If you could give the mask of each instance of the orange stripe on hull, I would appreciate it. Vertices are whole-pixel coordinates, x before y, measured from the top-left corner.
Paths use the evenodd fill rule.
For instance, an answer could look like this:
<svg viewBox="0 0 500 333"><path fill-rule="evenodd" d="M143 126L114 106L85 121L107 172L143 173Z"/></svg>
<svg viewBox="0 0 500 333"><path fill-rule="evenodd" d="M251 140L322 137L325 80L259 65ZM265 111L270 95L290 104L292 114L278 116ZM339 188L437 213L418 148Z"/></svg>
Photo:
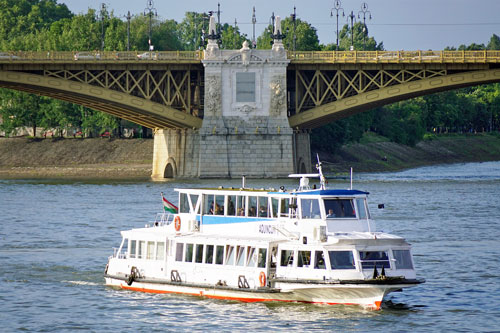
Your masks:
<svg viewBox="0 0 500 333"><path fill-rule="evenodd" d="M335 305L364 306L366 305L355 303L343 303L321 302L286 300L281 299L261 298L234 297L225 296L207 295L203 292L195 293L181 292L160 290L144 288L140 288L128 286L122 284L121 287L122 289L140 292L159 294L177 294L195 296L199 296L213 299L226 300L232 300L250 303L257 302L279 302L302 303L314 304ZM381 305L382 301L375 301L375 304L371 308L375 310L380 310Z"/></svg>

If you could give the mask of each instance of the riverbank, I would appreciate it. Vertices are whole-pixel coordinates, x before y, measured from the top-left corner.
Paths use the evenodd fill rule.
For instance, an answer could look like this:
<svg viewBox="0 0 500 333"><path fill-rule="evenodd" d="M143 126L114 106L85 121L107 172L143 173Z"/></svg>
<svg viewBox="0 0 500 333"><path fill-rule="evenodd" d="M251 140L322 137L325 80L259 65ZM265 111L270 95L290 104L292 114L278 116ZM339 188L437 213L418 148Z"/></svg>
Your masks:
<svg viewBox="0 0 500 333"><path fill-rule="evenodd" d="M75 179L129 179L134 180L149 179L152 172L153 140L149 139L61 139L56 139L0 138L0 178L7 179L54 178ZM465 162L500 161L500 134L452 135L429 136L414 147L410 147L389 142L384 138L369 134L359 143L343 146L336 155L320 153L326 173L346 173L352 166L356 172L373 172L394 171L428 165Z"/></svg>

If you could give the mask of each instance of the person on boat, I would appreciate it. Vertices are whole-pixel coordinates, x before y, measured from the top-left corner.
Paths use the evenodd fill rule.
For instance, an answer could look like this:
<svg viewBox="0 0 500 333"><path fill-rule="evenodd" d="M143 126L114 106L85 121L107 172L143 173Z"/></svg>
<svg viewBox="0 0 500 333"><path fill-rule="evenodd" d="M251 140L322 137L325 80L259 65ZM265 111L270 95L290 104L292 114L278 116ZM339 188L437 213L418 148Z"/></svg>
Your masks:
<svg viewBox="0 0 500 333"><path fill-rule="evenodd" d="M256 209L253 205L250 209L249 214L249 216L256 216Z"/></svg>
<svg viewBox="0 0 500 333"><path fill-rule="evenodd" d="M260 206L259 215L259 217L267 217L267 211L264 206Z"/></svg>
<svg viewBox="0 0 500 333"><path fill-rule="evenodd" d="M235 207L233 202L232 201L230 196L228 196L228 215L235 215Z"/></svg>
<svg viewBox="0 0 500 333"><path fill-rule="evenodd" d="M244 208L239 208L238 211L238 216L244 216L245 214Z"/></svg>
<svg viewBox="0 0 500 333"><path fill-rule="evenodd" d="M332 218L336 217L335 212L334 214L333 209L330 208L328 211L327 218Z"/></svg>
<svg viewBox="0 0 500 333"><path fill-rule="evenodd" d="M210 205L209 213L213 215L214 213L214 202L212 201Z"/></svg>

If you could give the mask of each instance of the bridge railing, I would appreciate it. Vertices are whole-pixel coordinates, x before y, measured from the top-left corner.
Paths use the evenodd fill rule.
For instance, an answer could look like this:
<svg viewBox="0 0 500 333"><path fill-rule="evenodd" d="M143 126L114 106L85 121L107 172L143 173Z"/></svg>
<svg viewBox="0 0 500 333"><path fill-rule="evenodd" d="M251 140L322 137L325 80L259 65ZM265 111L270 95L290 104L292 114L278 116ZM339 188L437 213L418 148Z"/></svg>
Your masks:
<svg viewBox="0 0 500 333"><path fill-rule="evenodd" d="M288 51L288 58L294 63L395 63L500 63L500 51L490 50L482 50L480 51L304 51L295 51L297 52Z"/></svg>
<svg viewBox="0 0 500 333"><path fill-rule="evenodd" d="M49 62L104 62L139 62L143 61L176 62L200 62L203 57L203 51L154 51L152 52L146 51L58 51L10 51L6 52L0 52L0 62L36 61Z"/></svg>

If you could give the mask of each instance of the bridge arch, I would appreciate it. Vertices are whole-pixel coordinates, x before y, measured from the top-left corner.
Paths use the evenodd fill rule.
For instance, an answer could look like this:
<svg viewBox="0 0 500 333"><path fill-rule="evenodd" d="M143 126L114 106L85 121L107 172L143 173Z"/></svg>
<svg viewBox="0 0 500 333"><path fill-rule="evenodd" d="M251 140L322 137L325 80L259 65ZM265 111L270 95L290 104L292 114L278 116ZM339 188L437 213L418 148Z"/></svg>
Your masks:
<svg viewBox="0 0 500 333"><path fill-rule="evenodd" d="M26 92L49 97L81 105L129 120L140 125L152 128L200 128L202 123L201 119L168 106L121 92L101 87L60 78L50 77L22 72L0 70L0 87Z"/></svg>
<svg viewBox="0 0 500 333"><path fill-rule="evenodd" d="M389 86L374 90L366 91L356 95L342 98L335 101L321 105L294 115L289 118L289 123L292 128L314 128L322 126L329 122L372 109L384 105L416 97L443 91L455 89L482 84L500 82L500 68L493 69L470 71L453 74L432 77Z"/></svg>
<svg viewBox="0 0 500 333"><path fill-rule="evenodd" d="M175 161L171 156L167 161L164 171L163 177L166 178L173 178L177 177L177 167Z"/></svg>

